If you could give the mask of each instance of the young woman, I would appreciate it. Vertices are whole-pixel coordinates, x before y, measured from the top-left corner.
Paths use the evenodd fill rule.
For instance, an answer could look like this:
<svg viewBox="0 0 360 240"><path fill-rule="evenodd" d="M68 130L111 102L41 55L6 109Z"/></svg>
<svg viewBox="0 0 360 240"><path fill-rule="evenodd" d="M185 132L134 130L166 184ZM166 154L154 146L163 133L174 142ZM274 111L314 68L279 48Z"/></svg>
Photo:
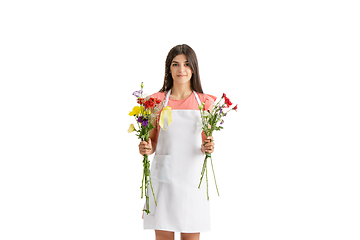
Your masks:
<svg viewBox="0 0 360 240"><path fill-rule="evenodd" d="M165 106L171 107L172 122L168 124L168 114L165 115L164 128L158 127L150 132L149 142L142 141L139 145L139 153L150 155L155 152L155 156L151 166L151 179L157 203L156 207L151 190L150 197L150 215L144 214L144 229L155 229L156 240L174 240L174 232L181 232L181 240L198 240L201 232L210 230L209 203L206 196L206 183L204 180L199 190L198 186L205 152L214 153L213 137L206 139L205 135L197 130L201 119L198 105L205 101L205 109L211 110L212 104L216 99L214 96L203 94L199 74L197 58L195 52L188 45L184 44L173 47L168 54L166 61L164 83L160 91L151 96L165 100Z"/></svg>

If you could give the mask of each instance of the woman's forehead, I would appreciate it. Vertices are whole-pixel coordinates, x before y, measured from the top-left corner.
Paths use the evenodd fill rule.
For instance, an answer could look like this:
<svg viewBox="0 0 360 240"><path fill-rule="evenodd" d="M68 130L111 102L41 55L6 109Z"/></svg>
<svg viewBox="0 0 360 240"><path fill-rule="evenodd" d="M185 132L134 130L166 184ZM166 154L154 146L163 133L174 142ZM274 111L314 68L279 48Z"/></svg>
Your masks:
<svg viewBox="0 0 360 240"><path fill-rule="evenodd" d="M186 55L185 54L181 54L176 56L173 58L173 61L181 62L185 62L188 61Z"/></svg>

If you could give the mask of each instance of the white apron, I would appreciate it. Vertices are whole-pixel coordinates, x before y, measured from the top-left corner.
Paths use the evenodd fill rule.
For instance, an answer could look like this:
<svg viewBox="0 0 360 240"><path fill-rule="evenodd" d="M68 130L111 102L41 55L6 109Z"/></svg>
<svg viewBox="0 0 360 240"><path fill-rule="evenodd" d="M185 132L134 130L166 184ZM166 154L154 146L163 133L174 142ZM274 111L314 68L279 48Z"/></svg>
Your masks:
<svg viewBox="0 0 360 240"><path fill-rule="evenodd" d="M164 230L178 232L202 232L210 230L210 215L209 202L206 195L206 181L203 181L199 190L198 187L200 180L201 172L205 155L201 151L202 138L200 133L196 133L197 123L201 119L199 110L171 110L172 118L172 122L169 127L167 124L167 113L165 117L164 125L165 131L160 128L160 130L155 155L151 167L151 179L157 203L156 207L151 189L148 191L150 195L150 215L144 214L144 229L149 229ZM166 95L165 108L167 105L171 90ZM197 94L193 92L199 104L201 103Z"/></svg>

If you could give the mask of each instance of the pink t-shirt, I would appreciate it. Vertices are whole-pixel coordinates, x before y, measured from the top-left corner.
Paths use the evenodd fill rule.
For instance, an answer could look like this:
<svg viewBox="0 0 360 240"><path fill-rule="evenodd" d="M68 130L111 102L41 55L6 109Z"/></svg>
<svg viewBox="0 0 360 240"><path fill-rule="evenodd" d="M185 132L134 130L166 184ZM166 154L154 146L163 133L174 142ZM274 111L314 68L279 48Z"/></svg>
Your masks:
<svg viewBox="0 0 360 240"><path fill-rule="evenodd" d="M181 100L174 100L169 97L168 106L172 108L173 109L180 109L195 110L199 110L198 107L198 103L194 94L193 92L190 96L185 99ZM216 97L208 94L197 93L199 97L200 101L205 103L204 108L205 106L205 110L209 109L209 108L213 102L214 103L216 99ZM158 92L153 94L149 97L157 98L161 100L165 100L166 96L164 92Z"/></svg>

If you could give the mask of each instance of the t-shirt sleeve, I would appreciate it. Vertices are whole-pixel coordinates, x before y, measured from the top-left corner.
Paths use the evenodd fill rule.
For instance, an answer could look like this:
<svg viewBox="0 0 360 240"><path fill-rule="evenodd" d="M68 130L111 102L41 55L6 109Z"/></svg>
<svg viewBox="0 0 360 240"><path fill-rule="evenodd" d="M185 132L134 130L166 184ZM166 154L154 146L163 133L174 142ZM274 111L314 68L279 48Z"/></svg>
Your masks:
<svg viewBox="0 0 360 240"><path fill-rule="evenodd" d="M215 96L207 94L204 94L204 101L205 105L204 106L205 110L208 110L212 104L214 104L217 98Z"/></svg>
<svg viewBox="0 0 360 240"><path fill-rule="evenodd" d="M160 99L162 102L163 100L165 95L164 92L159 92L155 93L151 95L150 96L150 97Z"/></svg>

